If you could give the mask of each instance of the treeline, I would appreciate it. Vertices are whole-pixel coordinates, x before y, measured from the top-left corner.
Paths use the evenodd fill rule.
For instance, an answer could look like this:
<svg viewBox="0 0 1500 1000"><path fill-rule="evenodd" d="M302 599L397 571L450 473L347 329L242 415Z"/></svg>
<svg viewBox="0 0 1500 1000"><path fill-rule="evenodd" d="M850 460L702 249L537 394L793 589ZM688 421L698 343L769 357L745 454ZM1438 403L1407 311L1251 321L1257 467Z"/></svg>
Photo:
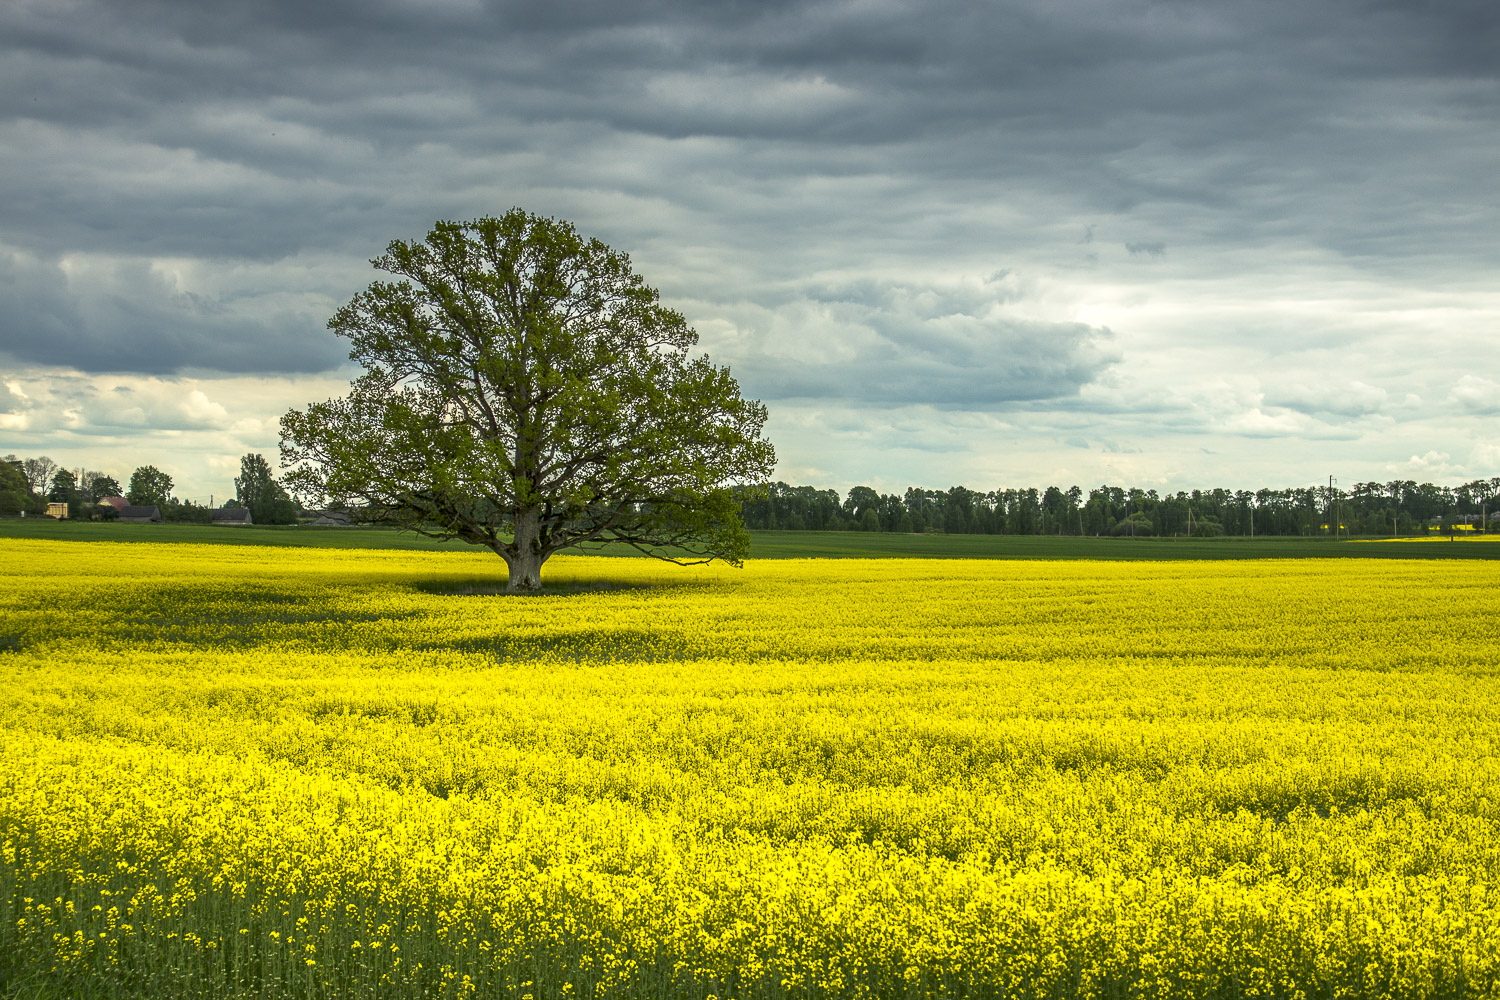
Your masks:
<svg viewBox="0 0 1500 1000"><path fill-rule="evenodd" d="M741 506L746 527L765 530L838 530L923 533L1185 536L1317 535L1330 533L1329 524L1338 523L1340 535L1417 534L1460 526L1483 530L1485 517L1500 516L1500 481L1499 477L1450 487L1405 480L1357 483L1348 489L1324 486L1249 491L1220 489L1159 493L1155 490L1103 485L1085 493L1079 486L978 491L959 485L943 491L910 487L900 496L860 486L841 497L837 491L775 482L764 499L744 499Z"/></svg>
<svg viewBox="0 0 1500 1000"><path fill-rule="evenodd" d="M119 515L115 507L105 502L107 498L123 497L129 505L158 507L164 521L211 523L212 507L173 495L173 477L151 465L136 467L125 487L112 475L94 470L64 468L47 456L25 458L9 455L0 461L0 515L44 515L52 502L67 505L69 519L113 520ZM275 477L265 457L252 453L241 457L241 475L235 478L235 498L224 501L223 508L248 508L255 524L295 524L300 510Z"/></svg>
<svg viewBox="0 0 1500 1000"><path fill-rule="evenodd" d="M749 529L918 533L1117 536L1326 535L1335 522L1343 535L1407 535L1454 529L1483 530L1492 523L1500 528L1500 476L1450 487L1405 480L1357 483L1347 489L1322 485L1287 489L1159 491L1104 485L1085 492L1078 486L977 491L960 485L939 491L910 486L901 496L858 485L842 497L837 491L775 482L763 496L741 501L742 518ZM122 495L132 505L159 507L164 520L209 523L211 508L173 496L173 478L152 466L137 467L124 488L113 476L87 469L66 470L47 457L20 459L11 455L0 461L0 515L45 514L48 503L67 503L70 518L113 519L117 511L103 499ZM240 475L234 479L236 496L223 506L248 507L256 524L293 524L301 512L260 454L244 455Z"/></svg>

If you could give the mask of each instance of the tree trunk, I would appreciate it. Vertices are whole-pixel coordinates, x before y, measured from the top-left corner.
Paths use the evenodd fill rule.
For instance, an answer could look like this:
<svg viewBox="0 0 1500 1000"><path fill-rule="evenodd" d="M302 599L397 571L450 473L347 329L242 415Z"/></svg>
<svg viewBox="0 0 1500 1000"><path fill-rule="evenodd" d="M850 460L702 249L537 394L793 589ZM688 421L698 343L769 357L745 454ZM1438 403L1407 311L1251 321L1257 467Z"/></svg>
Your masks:
<svg viewBox="0 0 1500 1000"><path fill-rule="evenodd" d="M540 548L539 527L539 512L535 507L518 512L515 519L513 542L505 554L509 573L507 588L508 592L529 592L541 590L541 569L543 558Z"/></svg>

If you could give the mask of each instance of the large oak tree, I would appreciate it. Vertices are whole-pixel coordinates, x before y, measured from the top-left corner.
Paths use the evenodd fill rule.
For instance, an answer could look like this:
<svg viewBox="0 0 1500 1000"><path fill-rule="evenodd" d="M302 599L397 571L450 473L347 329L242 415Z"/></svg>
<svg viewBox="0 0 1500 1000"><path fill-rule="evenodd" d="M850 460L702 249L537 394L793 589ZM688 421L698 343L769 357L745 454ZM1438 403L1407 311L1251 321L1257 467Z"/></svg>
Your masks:
<svg viewBox="0 0 1500 1000"><path fill-rule="evenodd" d="M350 357L365 369L347 396L288 412L281 422L286 484L306 500L363 508L423 534L485 545L506 560L511 591L540 589L542 564L556 551L584 542L612 540L679 563L724 559L737 565L749 549L732 486L758 486L771 478L775 451L761 435L767 412L758 401L744 399L729 371L692 352L698 335L633 272L627 256L579 235L570 224L515 210L500 218L438 223L423 242L394 241L372 264L400 280L375 282L336 313L328 327L351 342Z"/></svg>

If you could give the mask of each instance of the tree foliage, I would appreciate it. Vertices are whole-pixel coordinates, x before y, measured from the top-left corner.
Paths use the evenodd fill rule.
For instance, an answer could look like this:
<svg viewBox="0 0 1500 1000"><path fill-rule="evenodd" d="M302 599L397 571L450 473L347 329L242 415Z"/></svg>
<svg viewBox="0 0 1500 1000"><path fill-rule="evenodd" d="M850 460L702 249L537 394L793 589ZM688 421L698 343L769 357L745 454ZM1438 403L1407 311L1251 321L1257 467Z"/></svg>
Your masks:
<svg viewBox="0 0 1500 1000"><path fill-rule="evenodd" d="M161 510L163 520L167 522L209 524L212 520L212 513L210 508L202 504L196 503L191 500L170 500Z"/></svg>
<svg viewBox="0 0 1500 1000"><path fill-rule="evenodd" d="M101 473L95 473L86 479L88 499L95 503L102 502L105 498L123 496L123 490L118 481L111 476Z"/></svg>
<svg viewBox="0 0 1500 1000"><path fill-rule="evenodd" d="M165 507L169 501L173 480L171 476L153 466L137 467L131 476L126 498L130 504L135 505Z"/></svg>
<svg viewBox="0 0 1500 1000"><path fill-rule="evenodd" d="M49 502L66 504L69 517L77 517L82 511L84 499L79 489L76 474L67 468L59 468L54 473L46 497Z"/></svg>
<svg viewBox="0 0 1500 1000"><path fill-rule="evenodd" d="M0 514L11 515L22 513L39 513L45 509L45 502L38 497L31 488L26 474L24 461L10 454L0 461Z"/></svg>
<svg viewBox="0 0 1500 1000"><path fill-rule="evenodd" d="M32 493L42 495L48 488L53 476L60 465L48 456L26 457L22 463L25 477Z"/></svg>
<svg viewBox="0 0 1500 1000"><path fill-rule="evenodd" d="M282 463L293 468L287 482L307 499L373 508L412 530L487 546L506 560L512 589L538 589L542 562L560 549L590 541L620 542L675 561L741 560L749 549L733 487L765 483L774 467L774 450L760 435L767 414L760 402L743 399L729 371L691 353L698 335L631 270L628 256L578 234L571 225L516 210L500 218L436 225L423 242L394 241L373 264L400 280L374 282L330 319L329 328L352 341L350 356L366 369L348 396L289 412L282 420Z"/></svg>
<svg viewBox="0 0 1500 1000"><path fill-rule="evenodd" d="M251 512L251 519L257 524L296 524L297 507L281 484L275 477L266 459L261 454L251 453L241 457L241 475L235 479L236 495L239 502Z"/></svg>
<svg viewBox="0 0 1500 1000"><path fill-rule="evenodd" d="M977 491L959 485L940 491L910 486L903 495L881 494L866 486L855 486L841 503L838 492L776 482L758 496L745 496L742 515L749 529L810 530L845 530L851 526L864 531L1050 535L1255 536L1327 536L1335 512L1345 534L1386 536L1442 529L1443 518L1467 531L1500 526L1500 476L1449 487L1411 481L1359 482L1347 490L1318 487L1248 490L1211 489L1160 493L1156 490L1102 485L1085 493L1079 486Z"/></svg>

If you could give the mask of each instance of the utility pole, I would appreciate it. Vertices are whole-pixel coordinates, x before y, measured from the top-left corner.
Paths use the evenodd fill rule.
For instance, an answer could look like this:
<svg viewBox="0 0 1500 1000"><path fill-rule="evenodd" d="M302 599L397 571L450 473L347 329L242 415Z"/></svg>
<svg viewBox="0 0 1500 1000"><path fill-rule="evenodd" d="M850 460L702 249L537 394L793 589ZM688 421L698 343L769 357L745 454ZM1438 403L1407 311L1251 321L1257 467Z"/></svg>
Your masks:
<svg viewBox="0 0 1500 1000"><path fill-rule="evenodd" d="M1329 477L1329 496L1328 505L1326 512L1330 517L1329 532L1331 538L1336 538L1337 528L1336 505L1334 490L1336 480L1331 474Z"/></svg>

